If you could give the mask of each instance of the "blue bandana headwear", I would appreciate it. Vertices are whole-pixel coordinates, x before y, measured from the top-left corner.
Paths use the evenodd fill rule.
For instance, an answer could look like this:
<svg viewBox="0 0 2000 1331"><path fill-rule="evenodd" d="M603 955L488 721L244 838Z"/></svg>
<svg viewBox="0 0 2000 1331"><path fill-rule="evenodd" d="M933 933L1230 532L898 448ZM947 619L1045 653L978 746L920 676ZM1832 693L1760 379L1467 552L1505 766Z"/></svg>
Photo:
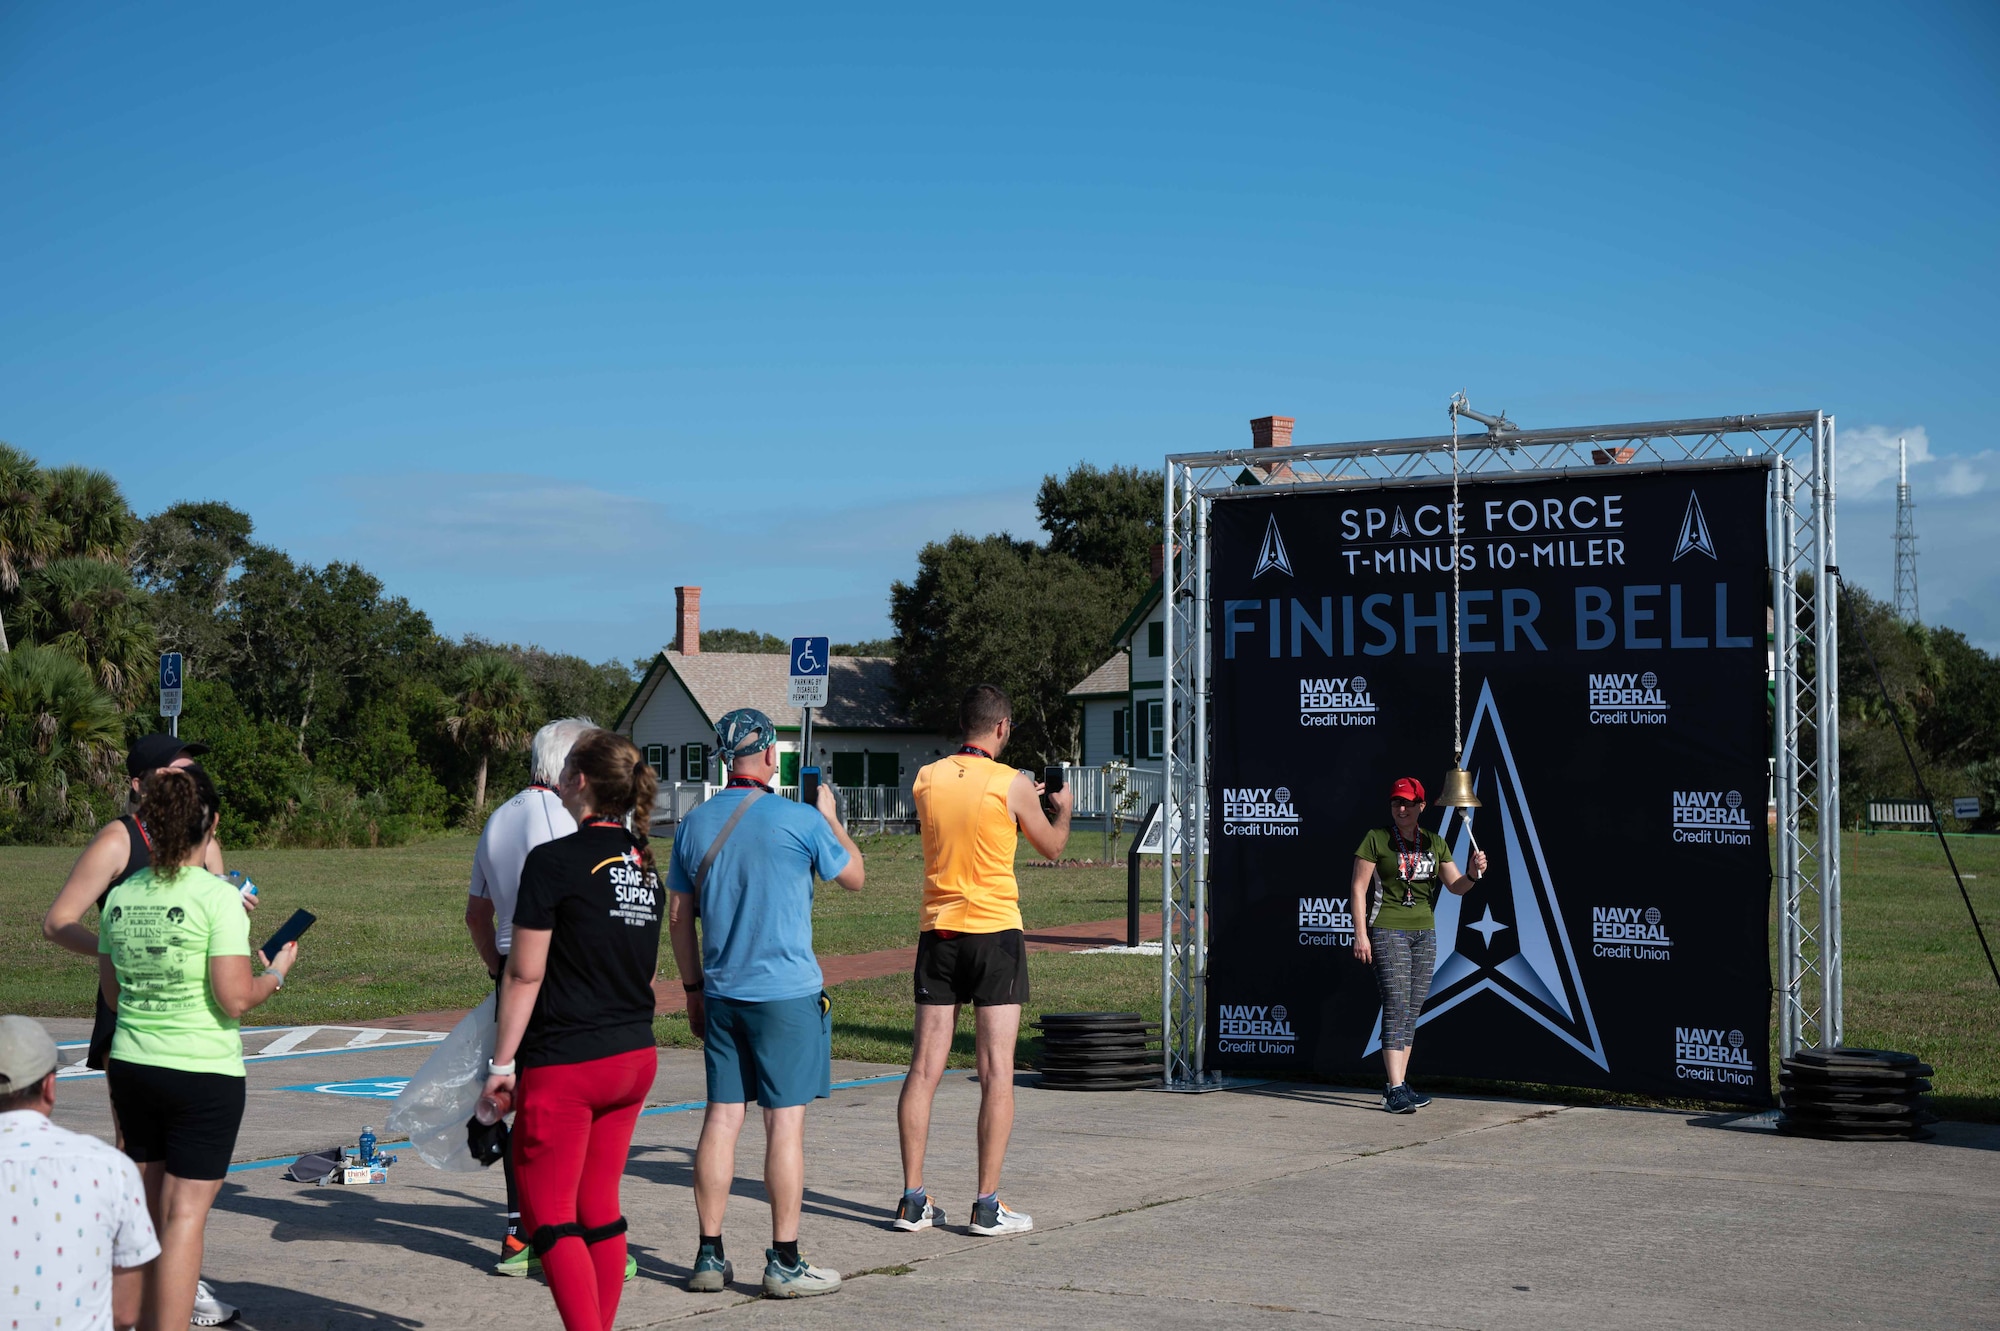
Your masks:
<svg viewBox="0 0 2000 1331"><path fill-rule="evenodd" d="M776 742L777 735L775 726L765 714L755 708L741 708L727 712L716 724L715 729L720 757L726 762L758 753Z"/></svg>

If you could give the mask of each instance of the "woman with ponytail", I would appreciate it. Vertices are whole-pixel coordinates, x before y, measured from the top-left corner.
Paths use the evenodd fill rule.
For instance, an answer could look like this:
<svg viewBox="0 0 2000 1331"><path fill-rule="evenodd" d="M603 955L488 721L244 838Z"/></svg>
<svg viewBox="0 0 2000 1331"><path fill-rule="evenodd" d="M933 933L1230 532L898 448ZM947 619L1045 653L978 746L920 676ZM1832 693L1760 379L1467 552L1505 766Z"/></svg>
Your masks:
<svg viewBox="0 0 2000 1331"><path fill-rule="evenodd" d="M632 1133L657 1069L653 1024L661 916L661 888L647 836L657 778L629 739L597 728L575 740L558 789L578 831L533 848L523 865L499 1007L498 1029L486 1094L518 1102L511 1146L522 1211L521 1227L541 1265L566 1331L609 1331L631 1266L627 1256L620 1187Z"/></svg>
<svg viewBox="0 0 2000 1331"><path fill-rule="evenodd" d="M194 1313L206 1218L226 1174L246 1103L239 1019L280 989L298 954L296 942L285 947L261 976L252 974L247 918L237 887L202 867L211 850L220 801L207 774L199 766L153 771L141 781L138 818L150 835L151 863L112 888L100 917L100 992L117 1017L105 1071L126 1154L139 1165L162 1253L145 1273L142 1324L151 1331L175 1331L189 1325Z"/></svg>

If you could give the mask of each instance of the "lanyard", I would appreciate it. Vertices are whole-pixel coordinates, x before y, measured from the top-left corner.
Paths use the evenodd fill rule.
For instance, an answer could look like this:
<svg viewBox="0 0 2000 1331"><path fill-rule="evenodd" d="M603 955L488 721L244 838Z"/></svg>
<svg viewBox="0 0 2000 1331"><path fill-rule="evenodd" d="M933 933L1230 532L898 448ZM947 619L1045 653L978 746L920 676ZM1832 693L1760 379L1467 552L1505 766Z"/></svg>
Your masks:
<svg viewBox="0 0 2000 1331"><path fill-rule="evenodd" d="M741 776L732 776L727 783L726 789L743 789L756 788L767 793L774 793L771 787L763 782L752 778Z"/></svg>
<svg viewBox="0 0 2000 1331"><path fill-rule="evenodd" d="M624 823L620 821L599 818L586 821L582 826L586 828L610 828L622 831L626 830Z"/></svg>
<svg viewBox="0 0 2000 1331"><path fill-rule="evenodd" d="M992 761L996 760L993 754L975 745L965 744L958 749L955 756L961 755L976 756Z"/></svg>
<svg viewBox="0 0 2000 1331"><path fill-rule="evenodd" d="M132 820L134 825L137 829L150 857L152 850L152 842L149 831L138 817L134 815Z"/></svg>
<svg viewBox="0 0 2000 1331"><path fill-rule="evenodd" d="M1422 828L1418 828L1414 845L1405 842L1392 821L1389 829L1398 858L1399 875L1404 881L1403 906L1410 907L1415 905L1413 879L1425 848Z"/></svg>

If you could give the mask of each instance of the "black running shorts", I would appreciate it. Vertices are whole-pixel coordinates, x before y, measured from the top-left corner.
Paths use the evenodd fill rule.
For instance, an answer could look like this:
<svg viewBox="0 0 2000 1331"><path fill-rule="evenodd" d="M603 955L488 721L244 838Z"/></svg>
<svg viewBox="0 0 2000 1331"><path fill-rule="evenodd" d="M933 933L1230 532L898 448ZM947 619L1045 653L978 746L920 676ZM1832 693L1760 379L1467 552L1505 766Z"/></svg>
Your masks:
<svg viewBox="0 0 2000 1331"><path fill-rule="evenodd" d="M245 1108L247 1083L244 1077L217 1073L193 1072L113 1059L106 1069L110 1095L124 1139L124 1152L137 1163L164 1161L167 1173L189 1180L212 1180L225 1178Z"/></svg>
<svg viewBox="0 0 2000 1331"><path fill-rule="evenodd" d="M1016 929L992 933L960 933L938 930L920 932L914 979L915 1002L920 1005L955 1005L969 1002L979 1007L1024 1004L1030 995L1023 932Z"/></svg>

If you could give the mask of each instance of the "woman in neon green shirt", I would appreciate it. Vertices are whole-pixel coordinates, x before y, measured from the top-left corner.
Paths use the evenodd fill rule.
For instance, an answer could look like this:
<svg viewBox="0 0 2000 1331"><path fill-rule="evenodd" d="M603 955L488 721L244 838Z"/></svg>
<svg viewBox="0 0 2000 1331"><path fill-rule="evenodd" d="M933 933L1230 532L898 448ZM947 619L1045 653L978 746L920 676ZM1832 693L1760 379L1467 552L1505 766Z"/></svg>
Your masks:
<svg viewBox="0 0 2000 1331"><path fill-rule="evenodd" d="M139 1164L162 1255L146 1271L143 1323L153 1331L187 1327L194 1307L206 1218L225 1176L245 1105L245 1076L239 1032L240 1018L279 990L298 953L289 944L260 977L252 975L247 921L237 887L202 868L216 826L219 799L204 770L195 766L153 772L142 783L138 817L151 838L152 863L112 889L100 914L100 990L118 1017L105 1074L128 1156Z"/></svg>

